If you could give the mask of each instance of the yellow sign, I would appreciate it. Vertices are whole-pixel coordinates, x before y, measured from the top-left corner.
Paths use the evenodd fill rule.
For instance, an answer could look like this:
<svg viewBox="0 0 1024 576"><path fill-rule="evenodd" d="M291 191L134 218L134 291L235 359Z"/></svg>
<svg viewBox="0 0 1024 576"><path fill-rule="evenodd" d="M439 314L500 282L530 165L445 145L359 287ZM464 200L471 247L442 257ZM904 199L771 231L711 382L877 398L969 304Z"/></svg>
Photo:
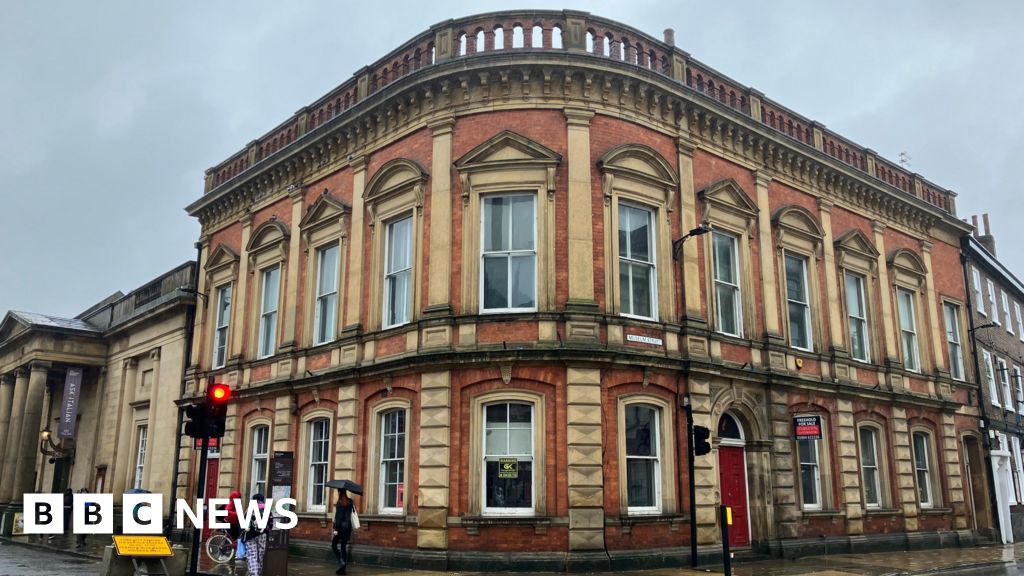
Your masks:
<svg viewBox="0 0 1024 576"><path fill-rule="evenodd" d="M726 521L727 525L731 526L733 523L732 515L732 511L731 507L726 507Z"/></svg>
<svg viewBox="0 0 1024 576"><path fill-rule="evenodd" d="M515 479L519 477L518 462L518 458L499 458L499 465L498 478Z"/></svg>
<svg viewBox="0 0 1024 576"><path fill-rule="evenodd" d="M146 557L171 557L174 555L167 537L161 536L127 535L114 535L113 539L116 551L119 556Z"/></svg>

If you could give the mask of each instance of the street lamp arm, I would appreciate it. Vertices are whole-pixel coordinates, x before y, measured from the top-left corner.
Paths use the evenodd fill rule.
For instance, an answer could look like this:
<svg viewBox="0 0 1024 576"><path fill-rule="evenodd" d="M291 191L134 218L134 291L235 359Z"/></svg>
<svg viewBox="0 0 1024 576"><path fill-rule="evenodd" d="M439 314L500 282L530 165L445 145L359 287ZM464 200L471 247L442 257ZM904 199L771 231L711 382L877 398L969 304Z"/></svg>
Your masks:
<svg viewBox="0 0 1024 576"><path fill-rule="evenodd" d="M690 231L686 234L672 242L672 248L673 260L678 261L680 256L680 252L684 243L688 238L702 235L711 231L711 228L705 223L701 223L700 225Z"/></svg>

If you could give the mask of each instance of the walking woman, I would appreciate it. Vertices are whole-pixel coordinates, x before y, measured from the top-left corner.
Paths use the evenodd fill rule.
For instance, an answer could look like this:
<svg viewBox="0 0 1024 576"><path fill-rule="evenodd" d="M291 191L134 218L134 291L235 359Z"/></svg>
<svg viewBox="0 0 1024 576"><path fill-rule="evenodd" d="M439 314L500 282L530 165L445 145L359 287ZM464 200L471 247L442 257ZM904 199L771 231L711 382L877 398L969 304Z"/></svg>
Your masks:
<svg viewBox="0 0 1024 576"><path fill-rule="evenodd" d="M345 574L349 561L348 546L353 530L353 516L355 516L354 504L345 490L340 490L338 499L336 503L333 527L335 532L332 541L332 550L340 562L336 574Z"/></svg>
<svg viewBox="0 0 1024 576"><path fill-rule="evenodd" d="M246 560L248 568L248 576L262 576L263 571L264 559L267 543L268 533L272 526L273 519L272 517L264 529L260 530L256 523L254 518L245 533ZM265 508L265 497L258 493L252 496L252 500L258 501L258 509L262 512Z"/></svg>

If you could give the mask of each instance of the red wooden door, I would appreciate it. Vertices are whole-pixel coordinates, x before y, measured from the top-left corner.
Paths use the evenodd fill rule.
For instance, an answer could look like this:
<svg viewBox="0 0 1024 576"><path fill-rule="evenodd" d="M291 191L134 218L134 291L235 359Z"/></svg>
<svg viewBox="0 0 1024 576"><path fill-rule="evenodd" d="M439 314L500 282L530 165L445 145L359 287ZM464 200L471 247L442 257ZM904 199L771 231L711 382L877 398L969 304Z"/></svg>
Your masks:
<svg viewBox="0 0 1024 576"><path fill-rule="evenodd" d="M721 499L723 505L731 507L733 521L729 533L729 546L741 547L750 545L746 478L745 473L744 451L743 447L733 447L719 446L719 456Z"/></svg>

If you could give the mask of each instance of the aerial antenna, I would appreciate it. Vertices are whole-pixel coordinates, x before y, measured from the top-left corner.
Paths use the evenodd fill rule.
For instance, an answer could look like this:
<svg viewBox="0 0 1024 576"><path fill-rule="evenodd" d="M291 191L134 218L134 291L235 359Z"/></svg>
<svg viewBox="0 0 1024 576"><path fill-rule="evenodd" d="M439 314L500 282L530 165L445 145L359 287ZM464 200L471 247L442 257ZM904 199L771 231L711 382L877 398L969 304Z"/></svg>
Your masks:
<svg viewBox="0 0 1024 576"><path fill-rule="evenodd" d="M910 162L911 158L905 151L901 151L898 156L898 161L902 168L906 168L910 166Z"/></svg>

